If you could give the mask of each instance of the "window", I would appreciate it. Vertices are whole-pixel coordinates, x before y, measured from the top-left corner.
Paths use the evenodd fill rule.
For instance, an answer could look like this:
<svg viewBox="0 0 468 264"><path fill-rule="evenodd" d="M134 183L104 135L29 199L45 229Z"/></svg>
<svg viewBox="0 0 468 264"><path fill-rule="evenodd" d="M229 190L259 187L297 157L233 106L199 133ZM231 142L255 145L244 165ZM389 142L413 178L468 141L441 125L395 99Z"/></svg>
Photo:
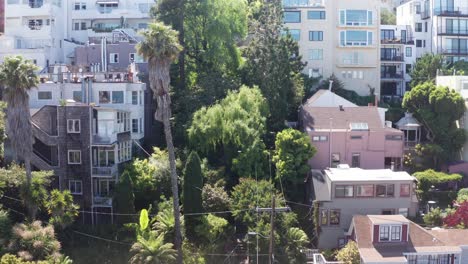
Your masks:
<svg viewBox="0 0 468 264"><path fill-rule="evenodd" d="M376 185L376 196L379 197L393 197L394 195L394 185L392 184L380 184Z"/></svg>
<svg viewBox="0 0 468 264"><path fill-rule="evenodd" d="M391 229L391 233L390 240L393 241L400 241L401 239L401 226L392 226Z"/></svg>
<svg viewBox="0 0 468 264"><path fill-rule="evenodd" d="M68 153L68 164L81 164L81 151L79 150L69 150Z"/></svg>
<svg viewBox="0 0 468 264"><path fill-rule="evenodd" d="M283 12L284 18L284 23L300 23L301 21L301 12L299 11L285 11Z"/></svg>
<svg viewBox="0 0 468 264"><path fill-rule="evenodd" d="M294 40L299 41L300 39L300 30L298 29L289 29L289 33ZM286 34L286 32L283 32L283 34Z"/></svg>
<svg viewBox="0 0 468 264"><path fill-rule="evenodd" d="M75 22L74 25L73 30L77 31L80 30L80 23L79 22Z"/></svg>
<svg viewBox="0 0 468 264"><path fill-rule="evenodd" d="M143 105L143 91L139 91L139 104L142 105Z"/></svg>
<svg viewBox="0 0 468 264"><path fill-rule="evenodd" d="M416 47L422 47L422 40L416 40Z"/></svg>
<svg viewBox="0 0 468 264"><path fill-rule="evenodd" d="M140 12L145 14L149 13L149 12L151 8L151 4L147 3L142 3L138 4L138 5Z"/></svg>
<svg viewBox="0 0 468 264"><path fill-rule="evenodd" d="M120 162L124 162L130 160L131 158L131 142L129 141L125 141L127 142L122 142L118 144L118 154L119 160Z"/></svg>
<svg viewBox="0 0 468 264"><path fill-rule="evenodd" d="M340 25L355 26L364 26L373 25L373 15L372 11L364 10L340 10Z"/></svg>
<svg viewBox="0 0 468 264"><path fill-rule="evenodd" d="M86 30L87 29L86 22L81 22L81 30Z"/></svg>
<svg viewBox="0 0 468 264"><path fill-rule="evenodd" d="M401 184L400 187L400 197L406 197L410 196L410 191L411 189L410 184Z"/></svg>
<svg viewBox="0 0 468 264"><path fill-rule="evenodd" d="M76 102L82 102L82 91L73 91L73 100Z"/></svg>
<svg viewBox="0 0 468 264"><path fill-rule="evenodd" d="M129 61L130 63L134 62L136 63L140 63L144 62L144 61L143 57L142 57L135 53L129 53Z"/></svg>
<svg viewBox="0 0 468 264"><path fill-rule="evenodd" d="M117 53L110 53L110 63L118 63L119 61L119 54Z"/></svg>
<svg viewBox="0 0 468 264"><path fill-rule="evenodd" d="M309 40L312 41L323 41L323 31L309 31Z"/></svg>
<svg viewBox="0 0 468 264"><path fill-rule="evenodd" d="M41 19L32 19L28 21L28 25L31 30L39 30L41 29L43 24L43 20Z"/></svg>
<svg viewBox="0 0 468 264"><path fill-rule="evenodd" d="M410 64L406 64L405 67L405 72L406 74L410 74L411 73L412 65Z"/></svg>
<svg viewBox="0 0 468 264"><path fill-rule="evenodd" d="M341 31L340 34L340 45L343 46L368 46L373 45L373 32L369 31L349 30L345 30L347 31Z"/></svg>
<svg viewBox="0 0 468 264"><path fill-rule="evenodd" d="M147 29L148 25L147 23L138 23L138 29Z"/></svg>
<svg viewBox="0 0 468 264"><path fill-rule="evenodd" d="M99 103L104 104L110 103L110 92L108 91L99 91Z"/></svg>
<svg viewBox="0 0 468 264"><path fill-rule="evenodd" d="M420 4L416 4L415 6L416 14L421 14L421 5Z"/></svg>
<svg viewBox="0 0 468 264"><path fill-rule="evenodd" d="M415 23L415 32L422 32L422 23Z"/></svg>
<svg viewBox="0 0 468 264"><path fill-rule="evenodd" d="M74 10L86 10L86 3L75 2L74 5Z"/></svg>
<svg viewBox="0 0 468 264"><path fill-rule="evenodd" d="M80 120L78 119L68 119L67 122L67 132L70 133L80 133Z"/></svg>
<svg viewBox="0 0 468 264"><path fill-rule="evenodd" d="M132 119L132 133L138 133L139 131L138 119Z"/></svg>
<svg viewBox="0 0 468 264"><path fill-rule="evenodd" d="M321 225L328 225L328 210L326 209L322 209L320 212L320 221Z"/></svg>
<svg viewBox="0 0 468 264"><path fill-rule="evenodd" d="M355 168L359 168L360 166L360 153L353 153L352 156L352 162L351 167Z"/></svg>
<svg viewBox="0 0 468 264"><path fill-rule="evenodd" d="M132 103L132 105L138 105L138 91L132 91L131 93L132 99L131 97Z"/></svg>
<svg viewBox="0 0 468 264"><path fill-rule="evenodd" d="M124 92L122 91L112 91L112 103L115 104L123 104L124 102Z"/></svg>
<svg viewBox="0 0 468 264"><path fill-rule="evenodd" d="M332 164L331 164L333 168L336 168L340 163L340 154L338 153L332 153L331 158Z"/></svg>
<svg viewBox="0 0 468 264"><path fill-rule="evenodd" d="M308 69L309 71L309 77L313 78L317 78L322 76L322 68L310 68Z"/></svg>
<svg viewBox="0 0 468 264"><path fill-rule="evenodd" d="M403 139L402 136L403 135L386 135L386 140L401 141Z"/></svg>
<svg viewBox="0 0 468 264"><path fill-rule="evenodd" d="M350 136L350 139L362 139L362 136L360 135L354 135Z"/></svg>
<svg viewBox="0 0 468 264"><path fill-rule="evenodd" d="M374 185L357 185L356 188L356 197L373 197L374 195Z"/></svg>
<svg viewBox="0 0 468 264"><path fill-rule="evenodd" d="M330 210L330 225L339 225L340 223L340 210L335 209L331 209L333 210Z"/></svg>
<svg viewBox="0 0 468 264"><path fill-rule="evenodd" d="M408 215L408 208L399 208L398 210L398 214L401 215L405 216L406 218Z"/></svg>
<svg viewBox="0 0 468 264"><path fill-rule="evenodd" d="M406 47L405 52L406 57L412 57L412 47Z"/></svg>
<svg viewBox="0 0 468 264"><path fill-rule="evenodd" d="M310 55L309 56L310 60L323 60L323 49L312 49L308 51Z"/></svg>
<svg viewBox="0 0 468 264"><path fill-rule="evenodd" d="M364 58L363 60L364 56L363 53L359 52L349 52L351 53L347 53L343 54L342 60L343 64L350 65L358 65L363 64Z"/></svg>
<svg viewBox="0 0 468 264"><path fill-rule="evenodd" d="M379 229L379 241L389 241L390 235L390 226L383 226L381 225Z"/></svg>
<svg viewBox="0 0 468 264"><path fill-rule="evenodd" d="M307 14L307 18L311 20L325 20L326 18L326 12L324 11L308 11Z"/></svg>
<svg viewBox="0 0 468 264"><path fill-rule="evenodd" d="M143 118L140 118L139 121L139 129L140 133L143 133L144 132L143 125Z"/></svg>
<svg viewBox="0 0 468 264"><path fill-rule="evenodd" d="M41 100L51 100L52 98L52 92L50 91L39 91L38 94L38 99Z"/></svg>
<svg viewBox="0 0 468 264"><path fill-rule="evenodd" d="M353 185L339 185L335 186L335 197L340 198L351 197L355 196L353 194L353 189L354 189Z"/></svg>
<svg viewBox="0 0 468 264"><path fill-rule="evenodd" d="M80 195L82 194L82 181L80 180L70 180L69 183L69 190L71 194Z"/></svg>
<svg viewBox="0 0 468 264"><path fill-rule="evenodd" d="M312 139L312 141L316 142L323 141L328 141L328 136L313 136Z"/></svg>
<svg viewBox="0 0 468 264"><path fill-rule="evenodd" d="M385 209L383 210L382 210L381 214L384 215L394 215L394 210L392 209Z"/></svg>

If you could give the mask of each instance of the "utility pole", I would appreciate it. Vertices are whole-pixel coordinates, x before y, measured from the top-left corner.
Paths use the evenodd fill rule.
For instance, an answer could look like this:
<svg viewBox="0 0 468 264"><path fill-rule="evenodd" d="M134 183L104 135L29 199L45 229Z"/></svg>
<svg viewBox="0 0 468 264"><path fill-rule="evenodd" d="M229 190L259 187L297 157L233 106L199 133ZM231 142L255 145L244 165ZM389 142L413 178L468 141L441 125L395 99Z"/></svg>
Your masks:
<svg viewBox="0 0 468 264"><path fill-rule="evenodd" d="M274 238L274 223L275 205L275 194L273 191L272 198L272 208L270 224L271 226L270 234L269 253L269 264L273 264L273 256Z"/></svg>

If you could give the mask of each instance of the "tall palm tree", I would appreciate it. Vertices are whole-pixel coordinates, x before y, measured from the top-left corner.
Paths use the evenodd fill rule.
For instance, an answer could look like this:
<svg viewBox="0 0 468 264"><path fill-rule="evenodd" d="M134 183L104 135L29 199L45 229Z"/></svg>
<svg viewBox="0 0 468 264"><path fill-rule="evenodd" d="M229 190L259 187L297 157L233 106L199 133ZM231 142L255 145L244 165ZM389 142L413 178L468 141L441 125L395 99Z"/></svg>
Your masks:
<svg viewBox="0 0 468 264"><path fill-rule="evenodd" d="M130 261L131 264L163 264L170 263L176 259L176 251L172 248L174 244L170 243L164 243L164 237L161 235L157 236L155 233L151 233L147 238L142 237L144 236L139 236L137 241L132 246L130 250L131 253L134 254Z"/></svg>
<svg viewBox="0 0 468 264"><path fill-rule="evenodd" d="M3 86L4 95L4 99L7 103L7 118L6 131L15 153L15 160L19 156L23 158L26 172L26 183L29 191L32 177L31 172L31 159L33 140L32 129L30 117L29 98L28 91L39 84L39 79L35 72L38 70L37 66L20 56L5 57L4 63L0 65L0 85ZM34 218L33 210L27 206L29 211L30 217Z"/></svg>
<svg viewBox="0 0 468 264"><path fill-rule="evenodd" d="M164 123L164 131L169 155L173 201L175 224L175 238L174 243L178 253L177 262L182 264L182 240L180 222L179 200L178 189L178 179L176 169L175 151L173 143L170 123L171 113L171 102L169 90L170 80L170 65L175 60L182 49L178 41L178 32L160 22L150 23L148 30L147 28L142 34L145 39L138 44L137 49L139 54L148 60L148 65L150 86L157 101L157 109L155 115L155 119Z"/></svg>

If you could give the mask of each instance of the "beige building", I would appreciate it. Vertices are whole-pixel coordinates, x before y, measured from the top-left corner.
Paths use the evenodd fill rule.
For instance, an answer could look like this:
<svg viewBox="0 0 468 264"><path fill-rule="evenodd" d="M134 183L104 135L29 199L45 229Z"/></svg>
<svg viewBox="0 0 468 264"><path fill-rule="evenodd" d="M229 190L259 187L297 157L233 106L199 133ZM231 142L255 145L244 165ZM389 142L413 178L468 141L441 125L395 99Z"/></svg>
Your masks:
<svg viewBox="0 0 468 264"><path fill-rule="evenodd" d="M371 87L376 89L375 93L380 94L380 32L379 28L381 0L362 0L358 1L338 0L283 0L285 27L289 29L290 33L299 43L300 54L307 63L305 73L312 77L320 77L324 79L334 74L344 83L346 89L355 91L361 95L368 95Z"/></svg>

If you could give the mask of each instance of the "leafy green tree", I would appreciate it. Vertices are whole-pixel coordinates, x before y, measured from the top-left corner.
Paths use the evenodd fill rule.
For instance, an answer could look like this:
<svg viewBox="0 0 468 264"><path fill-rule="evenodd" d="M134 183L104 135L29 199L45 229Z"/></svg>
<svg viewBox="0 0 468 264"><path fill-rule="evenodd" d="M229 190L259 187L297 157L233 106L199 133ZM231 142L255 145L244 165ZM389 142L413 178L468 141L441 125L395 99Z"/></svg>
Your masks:
<svg viewBox="0 0 468 264"><path fill-rule="evenodd" d="M163 236L165 241L173 241L175 234L175 220L173 212L173 207L170 206L173 200L164 200L158 204L158 212L152 221L152 229L158 234ZM181 226L183 230L184 224L184 218L182 215L181 220Z"/></svg>
<svg viewBox="0 0 468 264"><path fill-rule="evenodd" d="M336 75L332 74L330 77L322 81L321 83L315 91L322 89L328 90L330 81L332 81L332 86L331 91L336 94L344 98L357 105L364 106L368 106L369 103L375 103L375 92L374 94L375 89L369 86L369 96L361 96L353 90L349 90L345 89L344 84ZM314 94L312 94L307 97L310 97Z"/></svg>
<svg viewBox="0 0 468 264"><path fill-rule="evenodd" d="M50 216L49 222L56 227L62 230L69 226L74 222L77 217L79 213L79 206L73 203L73 197L69 190L61 191L54 189L51 193L46 202L45 201L45 206Z"/></svg>
<svg viewBox="0 0 468 264"><path fill-rule="evenodd" d="M466 201L468 201L468 188L463 188L458 191L457 198L456 202L458 203L462 203Z"/></svg>
<svg viewBox="0 0 468 264"><path fill-rule="evenodd" d="M7 211L0 209L0 254L2 254L7 243L10 238L11 234L12 221L11 220Z"/></svg>
<svg viewBox="0 0 468 264"><path fill-rule="evenodd" d="M442 150L440 154L435 156L433 161L435 168L439 168L441 163L453 159L462 147L465 141L465 131L461 128L457 128L456 121L462 118L466 109L464 100L460 94L446 87L436 87L433 83L427 82L415 87L410 91L405 94L402 105L408 111L413 113L418 120L423 124L428 134L427 137L432 145L439 146ZM436 146L431 148L436 151Z"/></svg>
<svg viewBox="0 0 468 264"><path fill-rule="evenodd" d="M424 224L431 226L442 226L443 224L444 215L442 210L438 207L433 209L432 209L426 214L423 217Z"/></svg>
<svg viewBox="0 0 468 264"><path fill-rule="evenodd" d="M425 53L421 58L420 57L414 66L410 74L411 78L412 78L411 87L415 87L426 82L431 82L435 84L437 73L440 70L445 70L446 66L443 58L441 55L429 53Z"/></svg>
<svg viewBox="0 0 468 264"><path fill-rule="evenodd" d="M220 239L220 237L226 236L226 230L228 227L228 221L222 217L218 217L212 214L204 215L201 219L201 223L196 227L196 233L199 237L200 241L204 242L203 245L209 245Z"/></svg>
<svg viewBox="0 0 468 264"><path fill-rule="evenodd" d="M288 229L286 236L288 243L286 247L286 251L288 256L289 262L293 264L296 263L305 263L307 260L305 253L304 253L307 248L308 243L309 245L309 240L305 232L299 228L295 227L292 227Z"/></svg>
<svg viewBox="0 0 468 264"><path fill-rule="evenodd" d="M262 165L265 161L265 147L262 138L266 130L266 118L268 115L268 108L264 98L258 88L249 88L244 86L237 92L229 92L227 97L216 104L208 108L203 107L194 114L192 125L188 130L189 142L198 152L207 155L210 162L225 167L227 175L255 175L256 168L262 168Z"/></svg>
<svg viewBox="0 0 468 264"><path fill-rule="evenodd" d="M300 104L304 95L304 81L301 73L305 66L299 53L298 45L288 33L283 35L282 7L280 0L273 0L262 4L258 20L252 22L252 34L249 44L244 53L246 60L243 70L244 74L244 82L249 86L257 85L260 89L267 100L270 109L271 115L268 122L270 130L277 131L281 130L284 126L284 121L289 118L293 118L297 117L297 108Z"/></svg>
<svg viewBox="0 0 468 264"><path fill-rule="evenodd" d="M14 158L18 161L20 156L24 161L26 175L26 186L25 190L30 190L30 186L32 181L31 159L33 140L32 129L30 117L29 98L28 91L39 84L39 79L35 72L39 69L37 66L31 62L26 60L21 56L13 56L4 58L4 63L0 65L0 85L4 87L4 99L7 104L7 133L15 154L19 156ZM28 209L28 214L30 218L35 219L34 208L28 206L31 204L29 201L26 205Z"/></svg>
<svg viewBox="0 0 468 264"><path fill-rule="evenodd" d="M385 8L382 8L381 13L381 22L379 22L383 25L396 25L396 15L392 12Z"/></svg>
<svg viewBox="0 0 468 264"><path fill-rule="evenodd" d="M337 260L342 262L345 264L360 264L361 262L359 251L358 247L356 242L352 241L351 241L347 243L345 247L338 251L337 256L336 255Z"/></svg>
<svg viewBox="0 0 468 264"><path fill-rule="evenodd" d="M196 152L192 151L188 157L185 168L184 173L184 180L183 203L184 213L186 214L185 219L185 227L186 235L189 240L193 242L197 240L197 235L195 231L196 227L200 222L201 218L199 215L186 215L194 213L197 214L202 213L203 209L202 202L202 198L203 178L200 158Z"/></svg>
<svg viewBox="0 0 468 264"><path fill-rule="evenodd" d="M173 243L164 243L164 237L161 235L157 235L154 233L150 233L149 237L139 237L135 243L131 247L130 251L133 256L130 260L130 263L135 264L160 264L173 263L176 259L177 251L173 249Z"/></svg>
<svg viewBox="0 0 468 264"><path fill-rule="evenodd" d="M182 264L183 253L182 250L182 237L180 227L180 217L178 187L178 180L176 168L176 164L175 149L173 143L170 121L171 117L171 101L169 88L170 80L170 68L171 64L177 57L182 49L178 41L178 33L170 27L158 22L149 25L149 29L142 33L144 40L138 43L137 48L138 53L148 60L148 67L150 87L154 94L157 102L157 109L155 115L155 119L163 123L170 163L171 179L175 224L175 238L174 243L178 252L177 263Z"/></svg>
<svg viewBox="0 0 468 264"><path fill-rule="evenodd" d="M114 198L116 205L116 211L122 214L135 214L135 196L133 190L133 182L129 172L125 170L120 177L119 181L116 187ZM122 223L126 223L131 222L131 218L124 216L118 217Z"/></svg>
<svg viewBox="0 0 468 264"><path fill-rule="evenodd" d="M40 221L35 221L31 223L19 223L14 226L12 230L12 236L9 247L12 252L16 252L21 259L28 261L34 261L45 260L49 258L58 259L61 257L60 251L61 247L60 242L56 238L54 229L52 225L45 226L44 227Z"/></svg>
<svg viewBox="0 0 468 264"><path fill-rule="evenodd" d="M216 184L215 185L205 184L202 191L202 202L204 210L210 212L226 211L229 210L230 204L230 197L224 189L224 187Z"/></svg>
<svg viewBox="0 0 468 264"><path fill-rule="evenodd" d="M442 172L438 172L431 169L425 171L417 172L413 175L418 181L417 188L417 193L421 201L427 201L431 198L431 194L430 190L432 186L436 186L443 183L452 182L459 182L463 177L459 174L450 174Z"/></svg>

